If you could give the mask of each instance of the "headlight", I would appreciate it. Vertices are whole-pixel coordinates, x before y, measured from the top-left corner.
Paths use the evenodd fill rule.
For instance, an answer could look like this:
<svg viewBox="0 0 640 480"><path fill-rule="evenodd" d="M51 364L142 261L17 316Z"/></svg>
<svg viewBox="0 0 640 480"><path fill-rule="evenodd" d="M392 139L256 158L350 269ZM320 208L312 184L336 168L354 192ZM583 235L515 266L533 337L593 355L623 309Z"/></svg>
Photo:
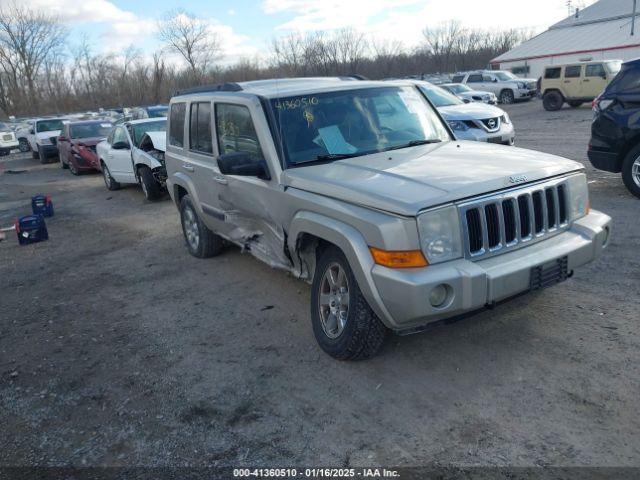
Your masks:
<svg viewBox="0 0 640 480"><path fill-rule="evenodd" d="M589 195L586 174L579 174L569 177L567 184L568 183L570 207L569 205L570 220L573 221L583 217L589 213Z"/></svg>
<svg viewBox="0 0 640 480"><path fill-rule="evenodd" d="M51 142L49 138L41 138L39 141L41 145L51 145Z"/></svg>
<svg viewBox="0 0 640 480"><path fill-rule="evenodd" d="M526 84L523 82L518 82L517 85L519 89L524 89L526 88Z"/></svg>
<svg viewBox="0 0 640 480"><path fill-rule="evenodd" d="M455 131L465 131L469 129L469 128L464 122L460 121L448 121L448 123L451 129Z"/></svg>
<svg viewBox="0 0 640 480"><path fill-rule="evenodd" d="M440 263L462 257L462 244L460 222L458 212L456 207L452 205L425 212L417 217L417 223L422 250L430 264Z"/></svg>
<svg viewBox="0 0 640 480"><path fill-rule="evenodd" d="M510 124L510 118L506 112L505 112L502 118L503 123L508 124Z"/></svg>

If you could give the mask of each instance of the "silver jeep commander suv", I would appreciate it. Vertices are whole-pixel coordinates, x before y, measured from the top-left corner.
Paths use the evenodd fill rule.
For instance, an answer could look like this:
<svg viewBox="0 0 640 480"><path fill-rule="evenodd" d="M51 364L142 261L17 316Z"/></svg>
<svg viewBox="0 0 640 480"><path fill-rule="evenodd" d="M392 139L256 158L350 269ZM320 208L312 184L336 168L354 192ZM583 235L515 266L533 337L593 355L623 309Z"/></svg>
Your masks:
<svg viewBox="0 0 640 480"><path fill-rule="evenodd" d="M285 269L312 284L311 321L318 344L329 354L340 359L361 359L377 353L389 332L411 333L430 323L476 310L521 293L546 287L569 278L575 269L595 259L609 242L610 217L589 208L587 181L582 165L564 158L506 146L455 140L448 126L415 85L408 82L347 81L335 78L305 78L261 81L205 87L180 92L171 100L166 153L167 187L179 210L187 248L196 258L220 255L226 242L237 245L273 267Z"/></svg>

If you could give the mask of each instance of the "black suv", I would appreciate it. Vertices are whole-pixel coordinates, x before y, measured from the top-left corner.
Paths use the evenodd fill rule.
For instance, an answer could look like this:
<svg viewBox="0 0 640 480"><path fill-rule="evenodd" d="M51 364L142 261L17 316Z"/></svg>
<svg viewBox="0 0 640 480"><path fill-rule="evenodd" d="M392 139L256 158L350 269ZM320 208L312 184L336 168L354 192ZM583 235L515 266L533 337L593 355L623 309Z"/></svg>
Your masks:
<svg viewBox="0 0 640 480"><path fill-rule="evenodd" d="M623 64L621 70L604 91L593 103L594 115L591 138L589 145L588 156L590 161L595 168L606 171L617 173L621 172L624 183L631 193L640 198L640 58Z"/></svg>

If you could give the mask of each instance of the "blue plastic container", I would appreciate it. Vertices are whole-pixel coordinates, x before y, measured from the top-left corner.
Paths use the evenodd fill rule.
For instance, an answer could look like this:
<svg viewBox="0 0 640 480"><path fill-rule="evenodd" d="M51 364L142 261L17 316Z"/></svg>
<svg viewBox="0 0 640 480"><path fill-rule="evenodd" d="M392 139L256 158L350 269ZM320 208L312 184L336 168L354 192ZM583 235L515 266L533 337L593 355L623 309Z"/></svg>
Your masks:
<svg viewBox="0 0 640 480"><path fill-rule="evenodd" d="M50 217L54 216L54 209L52 201L50 196L46 195L37 195L32 198L32 211L34 215L40 214L45 217Z"/></svg>
<svg viewBox="0 0 640 480"><path fill-rule="evenodd" d="M19 218L16 222L16 230L20 246L21 245L26 245L43 241L48 240L48 233L44 217L40 214L36 215L30 215Z"/></svg>

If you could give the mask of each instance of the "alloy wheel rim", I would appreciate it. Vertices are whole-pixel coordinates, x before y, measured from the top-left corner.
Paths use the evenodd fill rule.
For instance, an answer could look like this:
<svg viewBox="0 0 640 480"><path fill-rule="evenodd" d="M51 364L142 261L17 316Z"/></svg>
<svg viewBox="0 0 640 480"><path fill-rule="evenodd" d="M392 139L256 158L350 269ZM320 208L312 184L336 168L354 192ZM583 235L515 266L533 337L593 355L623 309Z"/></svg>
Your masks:
<svg viewBox="0 0 640 480"><path fill-rule="evenodd" d="M148 192L146 184L144 180L141 180L141 186L144 194L148 199Z"/></svg>
<svg viewBox="0 0 640 480"><path fill-rule="evenodd" d="M637 158L636 158L632 166L632 178L637 187L640 188L640 157L639 157Z"/></svg>
<svg viewBox="0 0 640 480"><path fill-rule="evenodd" d="M198 223L195 214L191 208L186 208L184 212L183 221L184 230L186 239L189 245L194 251L198 249L199 243L199 236Z"/></svg>
<svg viewBox="0 0 640 480"><path fill-rule="evenodd" d="M338 338L343 332L347 322L350 302L349 295L349 285L347 276L343 267L339 263L335 262L328 266L323 275L320 285L320 290L318 300L318 305L322 328L326 336L332 339Z"/></svg>
<svg viewBox="0 0 640 480"><path fill-rule="evenodd" d="M108 169L105 164L103 167L103 178L108 189L110 186L110 174Z"/></svg>

